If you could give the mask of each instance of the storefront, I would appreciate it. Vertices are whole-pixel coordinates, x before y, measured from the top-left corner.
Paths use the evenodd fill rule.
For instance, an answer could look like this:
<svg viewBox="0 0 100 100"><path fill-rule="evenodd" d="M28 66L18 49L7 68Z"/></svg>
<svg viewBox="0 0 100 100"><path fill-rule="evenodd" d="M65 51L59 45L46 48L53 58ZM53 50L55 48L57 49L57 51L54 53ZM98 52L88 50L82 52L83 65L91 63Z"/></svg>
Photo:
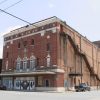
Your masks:
<svg viewBox="0 0 100 100"><path fill-rule="evenodd" d="M2 83L5 87L6 86L7 89L12 90L13 88L13 78L11 77L3 77L2 79Z"/></svg>
<svg viewBox="0 0 100 100"><path fill-rule="evenodd" d="M56 88L56 78L58 81L58 78L57 78L55 73L53 72L35 72L33 73L22 73L6 74L2 74L2 84L7 87L8 90L12 90L25 91L36 91L40 90L38 91L45 90L43 91L48 90L55 90Z"/></svg>
<svg viewBox="0 0 100 100"><path fill-rule="evenodd" d="M35 90L35 77L17 77L14 81L14 89L17 90L27 90L32 91L30 90Z"/></svg>

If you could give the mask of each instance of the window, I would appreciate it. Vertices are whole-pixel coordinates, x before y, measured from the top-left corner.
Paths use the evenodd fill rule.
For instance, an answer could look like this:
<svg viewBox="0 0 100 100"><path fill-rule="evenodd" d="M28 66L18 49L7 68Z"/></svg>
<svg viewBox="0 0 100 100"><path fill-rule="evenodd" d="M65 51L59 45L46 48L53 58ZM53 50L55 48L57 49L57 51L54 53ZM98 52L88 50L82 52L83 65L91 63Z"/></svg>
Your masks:
<svg viewBox="0 0 100 100"><path fill-rule="evenodd" d="M34 45L34 39L31 39L31 45Z"/></svg>
<svg viewBox="0 0 100 100"><path fill-rule="evenodd" d="M31 56L30 59L30 68L33 69L35 68L36 64L36 60L35 56Z"/></svg>
<svg viewBox="0 0 100 100"><path fill-rule="evenodd" d="M47 60L47 67L50 67L50 55L48 53Z"/></svg>
<svg viewBox="0 0 100 100"><path fill-rule="evenodd" d="M30 83L30 87L32 88L35 84L32 80Z"/></svg>
<svg viewBox="0 0 100 100"><path fill-rule="evenodd" d="M16 70L19 70L20 68L20 62L17 62L17 65Z"/></svg>
<svg viewBox="0 0 100 100"><path fill-rule="evenodd" d="M8 61L6 61L6 70L8 70Z"/></svg>
<svg viewBox="0 0 100 100"><path fill-rule="evenodd" d="M20 81L16 81L16 87L20 87Z"/></svg>
<svg viewBox="0 0 100 100"><path fill-rule="evenodd" d="M37 58L36 61L36 66L39 66L39 58Z"/></svg>
<svg viewBox="0 0 100 100"><path fill-rule="evenodd" d="M47 43L47 51L50 51L50 43Z"/></svg>
<svg viewBox="0 0 100 100"><path fill-rule="evenodd" d="M79 85L80 84L80 80L78 80Z"/></svg>
<svg viewBox="0 0 100 100"><path fill-rule="evenodd" d="M7 51L6 56L7 59L9 55L9 54Z"/></svg>
<svg viewBox="0 0 100 100"><path fill-rule="evenodd" d="M21 59L18 57L17 59L16 70L20 70L21 66Z"/></svg>
<svg viewBox="0 0 100 100"><path fill-rule="evenodd" d="M47 60L47 67L50 67L50 57L48 57Z"/></svg>
<svg viewBox="0 0 100 100"><path fill-rule="evenodd" d="M27 41L26 42L25 40L23 44L25 48L27 45Z"/></svg>
<svg viewBox="0 0 100 100"><path fill-rule="evenodd" d="M23 70L26 70L28 65L27 58L26 56L23 60Z"/></svg>
<svg viewBox="0 0 100 100"><path fill-rule="evenodd" d="M18 48L20 48L20 43L18 43Z"/></svg>

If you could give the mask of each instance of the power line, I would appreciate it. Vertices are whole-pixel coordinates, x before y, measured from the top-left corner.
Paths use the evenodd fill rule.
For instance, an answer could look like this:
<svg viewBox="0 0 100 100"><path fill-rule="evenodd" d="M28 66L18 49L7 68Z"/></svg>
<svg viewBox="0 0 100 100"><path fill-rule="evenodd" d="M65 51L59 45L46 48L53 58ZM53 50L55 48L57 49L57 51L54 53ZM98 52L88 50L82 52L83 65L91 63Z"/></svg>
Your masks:
<svg viewBox="0 0 100 100"><path fill-rule="evenodd" d="M3 3L9 0L4 0L0 2L1 5Z"/></svg>
<svg viewBox="0 0 100 100"><path fill-rule="evenodd" d="M30 24L28 25L32 25L36 27L38 27L34 25L27 21L16 16L12 14L7 12L4 10L0 9L0 11L5 13L11 16L24 22Z"/></svg>
<svg viewBox="0 0 100 100"><path fill-rule="evenodd" d="M19 1L15 3L4 9L5 10L6 10L18 4L24 0L19 0Z"/></svg>
<svg viewBox="0 0 100 100"><path fill-rule="evenodd" d="M0 9L0 11L1 11L9 15L22 21L26 23L31 24L31 23L20 18L12 14L7 12L4 10Z"/></svg>

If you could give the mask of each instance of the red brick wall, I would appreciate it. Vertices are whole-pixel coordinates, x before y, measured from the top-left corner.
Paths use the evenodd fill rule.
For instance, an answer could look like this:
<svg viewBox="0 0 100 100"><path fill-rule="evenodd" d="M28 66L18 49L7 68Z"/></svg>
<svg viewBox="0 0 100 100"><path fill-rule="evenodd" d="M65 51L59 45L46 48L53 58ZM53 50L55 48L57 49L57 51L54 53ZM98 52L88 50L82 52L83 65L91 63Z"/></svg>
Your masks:
<svg viewBox="0 0 100 100"><path fill-rule="evenodd" d="M62 73L57 73L55 76L54 87L64 87L64 74Z"/></svg>
<svg viewBox="0 0 100 100"><path fill-rule="evenodd" d="M50 82L50 87L64 87L64 74L62 73L58 73L55 75L44 75L43 78L44 82L47 78ZM44 84L44 83L43 82L43 84Z"/></svg>
<svg viewBox="0 0 100 100"><path fill-rule="evenodd" d="M4 47L3 52L3 70L7 69L5 68L6 64L5 66L7 59L8 61L8 69L13 69L13 67L15 67L17 56L18 58L18 54L23 60L24 54L24 52L23 41L27 41L27 47L26 45L27 50L26 55L29 59L32 54L37 58L39 59L39 64L37 65L42 66L46 66L46 58L48 53L46 49L47 42L48 43L50 43L51 47L50 53L51 57L51 64L53 65L57 65L57 52L56 54L57 48L57 34L55 33L45 33L44 36L41 36L41 34L36 34L32 36L30 36L16 40L13 41L13 43L12 45L9 41ZM34 46L31 45L31 39L34 39ZM22 48L18 48L18 44L20 41L21 47ZM47 36L50 36L49 40L48 38L47 40ZM7 51L8 53L8 59L7 56ZM6 47L10 46L9 47L9 48Z"/></svg>

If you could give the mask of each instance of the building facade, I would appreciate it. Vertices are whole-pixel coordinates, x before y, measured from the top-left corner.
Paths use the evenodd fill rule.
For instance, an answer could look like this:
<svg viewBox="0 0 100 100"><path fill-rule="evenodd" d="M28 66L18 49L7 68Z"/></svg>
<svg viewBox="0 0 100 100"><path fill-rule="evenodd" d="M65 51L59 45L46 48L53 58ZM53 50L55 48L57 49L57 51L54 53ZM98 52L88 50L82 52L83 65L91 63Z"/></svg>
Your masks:
<svg viewBox="0 0 100 100"><path fill-rule="evenodd" d="M0 59L0 73L1 75L2 66L2 59ZM0 77L0 85L1 83L1 76Z"/></svg>
<svg viewBox="0 0 100 100"><path fill-rule="evenodd" d="M3 57L2 71L0 75L2 78L2 84L6 86L8 90L14 90L35 91L46 91L44 90L51 91L63 91L71 89L76 85L80 84L81 83L86 83L90 85L92 87L98 87L99 89L100 81L100 49L86 38L84 37L75 30L69 26L64 22L55 16L50 18L31 24L33 25L28 25L17 29L12 31L4 36Z"/></svg>

